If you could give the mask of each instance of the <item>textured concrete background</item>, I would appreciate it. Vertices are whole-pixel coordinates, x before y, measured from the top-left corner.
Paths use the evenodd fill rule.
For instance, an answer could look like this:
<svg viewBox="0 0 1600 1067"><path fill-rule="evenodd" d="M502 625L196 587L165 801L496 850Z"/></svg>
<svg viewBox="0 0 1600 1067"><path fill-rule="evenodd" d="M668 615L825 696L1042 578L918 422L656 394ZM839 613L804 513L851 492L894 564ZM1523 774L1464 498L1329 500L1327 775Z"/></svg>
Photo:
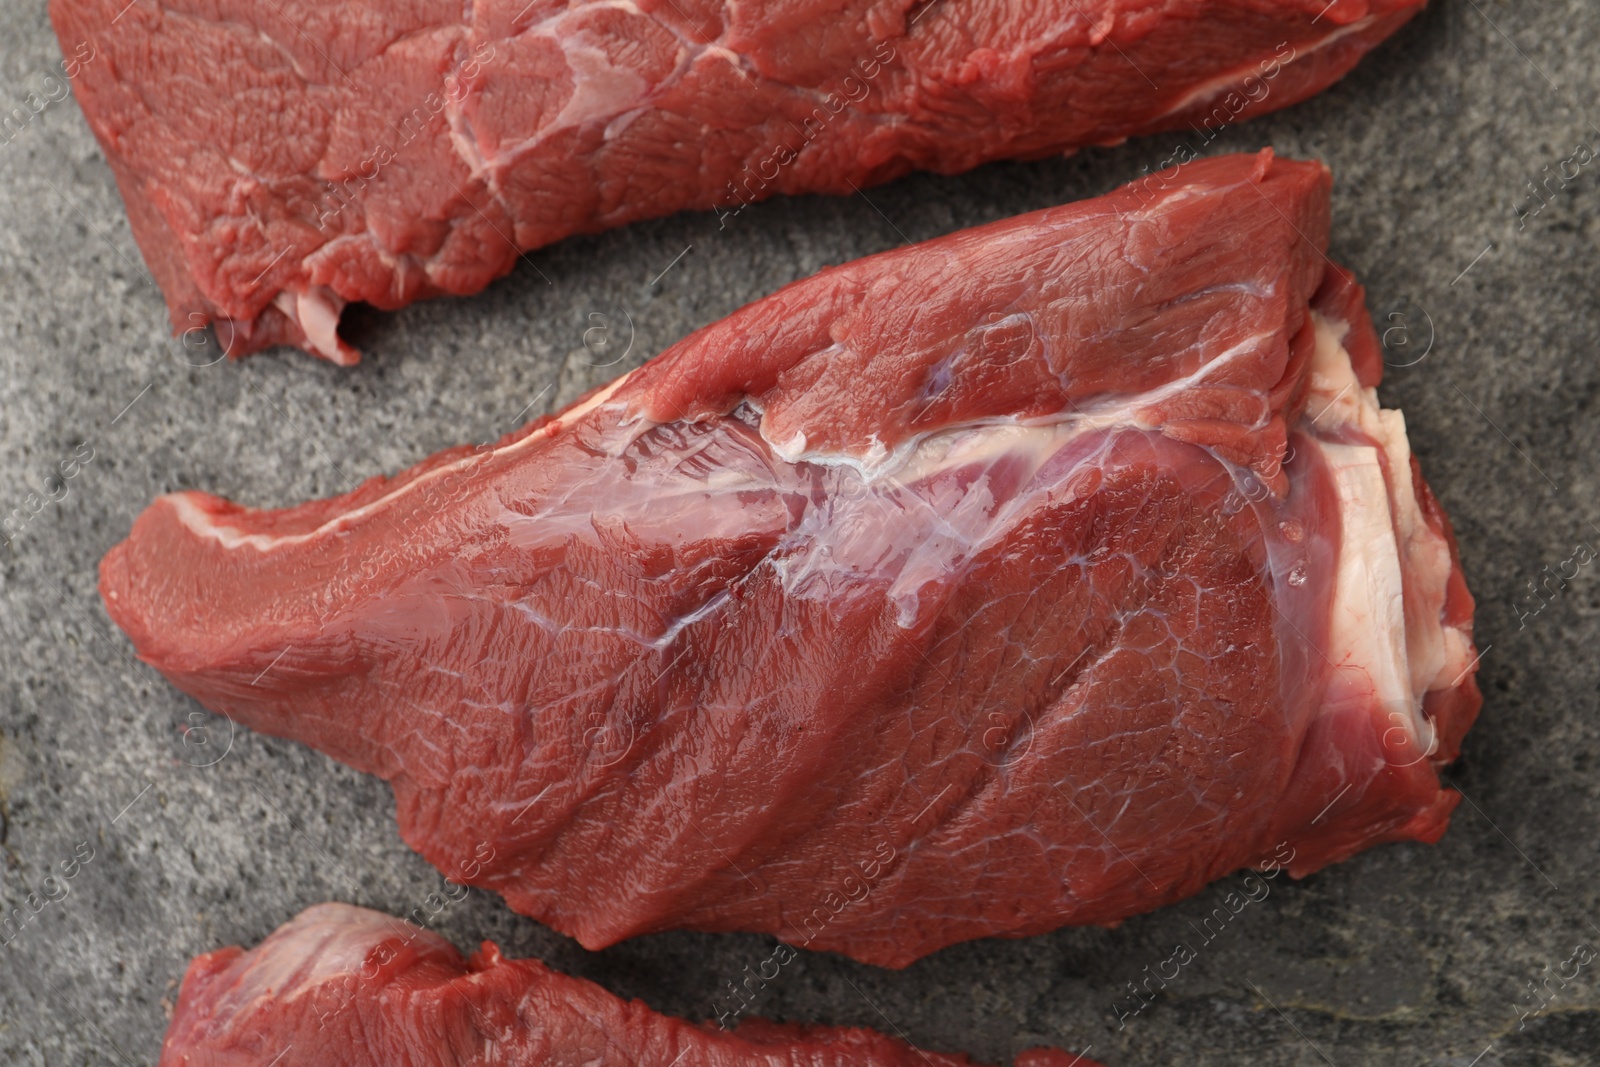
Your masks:
<svg viewBox="0 0 1600 1067"><path fill-rule="evenodd" d="M681 216L543 250L481 297L358 317L354 331L367 359L351 372L282 349L235 365L187 367L131 238L111 174L73 102L63 99L0 148L0 512L11 512L64 459L93 455L0 556L0 903L9 911L68 865L49 905L0 951L0 1063L57 1065L153 1063L180 975L192 954L232 943L252 944L307 904L334 898L406 913L442 884L397 838L388 788L294 744L228 729L132 660L94 594L95 564L157 493L196 486L258 505L288 505L409 464L450 443L485 440L638 362L697 327L826 264L1109 189L1170 155L1181 137L1160 137L1038 164L993 166L957 179L915 177L852 199L781 200L747 210L720 233L712 216ZM1579 946L1598 945L1600 563L1536 599L1529 589L1599 539L1597 161L1519 228L1529 186L1584 143L1600 147L1600 13L1586 0L1441 0L1326 96L1228 132L1212 150L1259 148L1325 158L1336 172L1334 255L1363 276L1393 346L1385 403L1403 407L1426 474L1454 518L1475 593L1486 707L1451 778L1469 797L1440 846L1385 846L1254 903L1150 1006L1119 1030L1111 1004L1219 901L1223 889L1124 926L954 947L897 974L808 953L784 971L758 1008L777 1018L866 1024L993 1060L1034 1042L1084 1049L1115 1067L1411 1064L1491 1067L1600 1064L1600 960L1561 983ZM489 937L665 1011L703 1019L720 985L769 951L758 936L656 935L592 955L475 891L435 924L460 946ZM60 57L40 0L19 0L0 9L0 112L18 104Z"/></svg>

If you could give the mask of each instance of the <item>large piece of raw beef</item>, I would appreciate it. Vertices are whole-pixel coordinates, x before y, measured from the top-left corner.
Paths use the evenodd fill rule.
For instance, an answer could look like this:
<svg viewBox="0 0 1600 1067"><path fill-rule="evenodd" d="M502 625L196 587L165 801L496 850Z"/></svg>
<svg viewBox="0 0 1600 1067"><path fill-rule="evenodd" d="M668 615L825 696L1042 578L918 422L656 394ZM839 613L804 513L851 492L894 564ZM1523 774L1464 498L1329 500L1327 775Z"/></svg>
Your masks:
<svg viewBox="0 0 1600 1067"><path fill-rule="evenodd" d="M393 309L425 296L474 293L513 268L520 250L681 209L718 207L723 217L773 193L846 193L921 168L950 174L998 158L1029 158L1194 125L1184 139L1204 143L1219 127L1296 102L1332 83L1422 7L1423 0L659 0L627 3L537 0L51 0L50 12L65 52L91 48L74 90L118 180L134 231L180 331L213 321L232 355L286 342L342 363L357 357L335 332L346 301Z"/></svg>
<svg viewBox="0 0 1600 1067"><path fill-rule="evenodd" d="M1401 414L1378 408L1379 353L1358 285L1326 260L1330 178L1324 166L1264 154L1200 161L1157 183L969 230L820 272L705 328L563 412L487 446L457 448L344 496L279 511L255 511L197 491L161 497L102 562L101 593L142 657L202 703L256 729L297 739L393 783L402 833L427 859L593 947L667 927L758 931L894 967L962 939L1113 921L1185 896L1241 866L1277 862L1301 875L1380 841L1436 840L1458 798L1437 779L1478 709L1470 610L1448 525L1411 459Z"/></svg>
<svg viewBox="0 0 1600 1067"><path fill-rule="evenodd" d="M926 1052L873 1031L859 1028L788 1025L753 1019L728 1032L713 1024L696 1025L656 1013L639 1001L625 1002L592 983L553 972L536 960L506 960L490 941L468 959L436 934L368 909L327 903L307 909L250 951L229 947L198 957L189 966L158 1067L678 1067L973 1067L968 1057ZM1091 1061L1042 1048L1019 1054L1013 1067L1097 1067Z"/></svg>

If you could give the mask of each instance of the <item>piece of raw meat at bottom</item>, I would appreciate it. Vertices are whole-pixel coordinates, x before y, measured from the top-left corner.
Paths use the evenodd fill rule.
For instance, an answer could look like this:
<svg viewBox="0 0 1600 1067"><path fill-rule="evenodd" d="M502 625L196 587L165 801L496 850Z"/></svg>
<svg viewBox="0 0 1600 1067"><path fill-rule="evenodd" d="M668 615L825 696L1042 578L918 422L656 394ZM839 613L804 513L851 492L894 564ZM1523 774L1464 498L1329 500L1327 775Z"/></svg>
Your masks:
<svg viewBox="0 0 1600 1067"><path fill-rule="evenodd" d="M507 960L491 941L468 959L438 935L379 912L340 904L322 904L307 909L250 951L229 947L196 957L188 969L158 1067L398 1067L555 1067L581 1064L585 1067L976 1067L967 1056L927 1052L869 1029L781 1024L753 1018L729 1029L664 1016L639 1001L625 1002L590 982L557 973L533 959ZM1013 1067L1098 1067L1094 1062L1056 1050L1036 1049L1017 1055Z"/></svg>

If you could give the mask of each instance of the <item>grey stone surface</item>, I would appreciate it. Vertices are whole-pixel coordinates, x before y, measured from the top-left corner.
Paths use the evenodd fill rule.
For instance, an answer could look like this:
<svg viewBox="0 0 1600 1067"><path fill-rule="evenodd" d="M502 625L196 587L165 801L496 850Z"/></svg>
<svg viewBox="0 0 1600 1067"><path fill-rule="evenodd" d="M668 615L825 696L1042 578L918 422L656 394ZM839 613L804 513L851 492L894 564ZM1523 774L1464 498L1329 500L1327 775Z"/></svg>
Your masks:
<svg viewBox="0 0 1600 1067"><path fill-rule="evenodd" d="M297 745L228 729L135 662L94 594L96 563L148 501L163 491L199 486L258 505L285 505L402 467L450 443L487 439L640 361L693 329L826 264L1109 189L1172 154L1178 135L1033 164L992 166L958 178L915 177L852 199L799 199L752 207L720 232L712 216L681 216L543 250L480 297L357 317L365 363L349 372L282 349L233 365L186 367L133 243L111 175L74 102L55 103L0 149L0 509L8 513L86 441L94 456L0 557L0 906L17 907L84 844L94 855L0 954L0 1063L34 1065L153 1063L186 960L219 945L256 942L306 904L333 898L406 913L441 883L397 838L388 788ZM1542 607L1528 589L1583 544L1600 547L1597 177L1593 163L1520 229L1528 182L1600 137L1600 11L1586 0L1438 0L1420 19L1322 98L1227 132L1210 150L1259 148L1326 159L1336 172L1334 256L1361 273L1378 315L1405 314L1412 345L1397 332L1384 401L1403 407L1423 468L1454 519L1475 593L1486 707L1451 778L1469 797L1439 846L1383 846L1253 904L1143 1012L1119 1028L1111 1005L1218 901L1223 889L1121 926L954 947L897 974L805 954L775 981L758 1010L780 1018L867 1024L993 1060L1034 1042L1092 1051L1113 1067L1371 1065L1550 1067L1600 1063L1600 962L1586 968L1534 1017L1527 985L1600 938L1598 898L1600 566L1590 565ZM768 952L755 936L656 935L592 955L475 891L436 922L460 946L487 937L672 1013L704 1018L721 984ZM0 112L18 103L60 56L40 0L0 8ZM581 343L592 314L607 316L627 354L612 368Z"/></svg>

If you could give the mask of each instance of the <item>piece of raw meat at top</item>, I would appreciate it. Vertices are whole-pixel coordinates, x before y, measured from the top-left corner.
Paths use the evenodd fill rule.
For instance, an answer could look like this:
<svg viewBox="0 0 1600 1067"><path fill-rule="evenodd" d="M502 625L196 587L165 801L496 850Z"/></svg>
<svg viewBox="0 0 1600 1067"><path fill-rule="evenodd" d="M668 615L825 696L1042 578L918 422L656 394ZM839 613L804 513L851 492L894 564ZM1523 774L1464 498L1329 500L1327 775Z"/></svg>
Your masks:
<svg viewBox="0 0 1600 1067"><path fill-rule="evenodd" d="M342 307L355 300L390 310L426 296L473 294L513 267L521 250L677 210L718 208L723 217L773 193L845 193L922 168L952 174L995 159L1033 158L1191 125L1203 143L1222 126L1294 103L1329 85L1421 8L1423 0L843 0L568 2L547 0L285 0L264 4L241 0L51 0L50 12L65 55L83 57L74 90L117 178L133 229L179 331L212 322L230 355L288 343L344 364L358 356L336 333Z"/></svg>
<svg viewBox="0 0 1600 1067"><path fill-rule="evenodd" d="M1436 840L1458 798L1437 777L1477 710L1469 598L1447 524L1410 456L1401 413L1378 407L1379 354L1359 285L1325 259L1331 181L1325 167L1262 155L1205 159L1098 199L991 224L821 272L734 313L557 415L490 445L457 448L344 496L278 511L258 511L194 491L157 500L101 565L106 607L146 660L207 706L259 730L299 739L394 784L402 834L432 862L593 947L667 928L768 931L790 942L897 967L957 940L1115 921L1177 899L1242 866L1284 864L1298 876L1384 840Z"/></svg>
<svg viewBox="0 0 1600 1067"><path fill-rule="evenodd" d="M625 1002L590 982L556 973L534 959L507 960L490 941L468 959L434 933L377 912L336 903L310 907L252 949L226 948L198 957L189 965L158 1067L458 1067L886 1067L977 1067L965 1056L924 1051L865 1028L780 1024L752 1018L727 1028L708 1022L700 1025L656 1013L639 1001ZM1051 1049L1033 1049L1017 1055L1013 1067L1099 1067L1091 1061Z"/></svg>

